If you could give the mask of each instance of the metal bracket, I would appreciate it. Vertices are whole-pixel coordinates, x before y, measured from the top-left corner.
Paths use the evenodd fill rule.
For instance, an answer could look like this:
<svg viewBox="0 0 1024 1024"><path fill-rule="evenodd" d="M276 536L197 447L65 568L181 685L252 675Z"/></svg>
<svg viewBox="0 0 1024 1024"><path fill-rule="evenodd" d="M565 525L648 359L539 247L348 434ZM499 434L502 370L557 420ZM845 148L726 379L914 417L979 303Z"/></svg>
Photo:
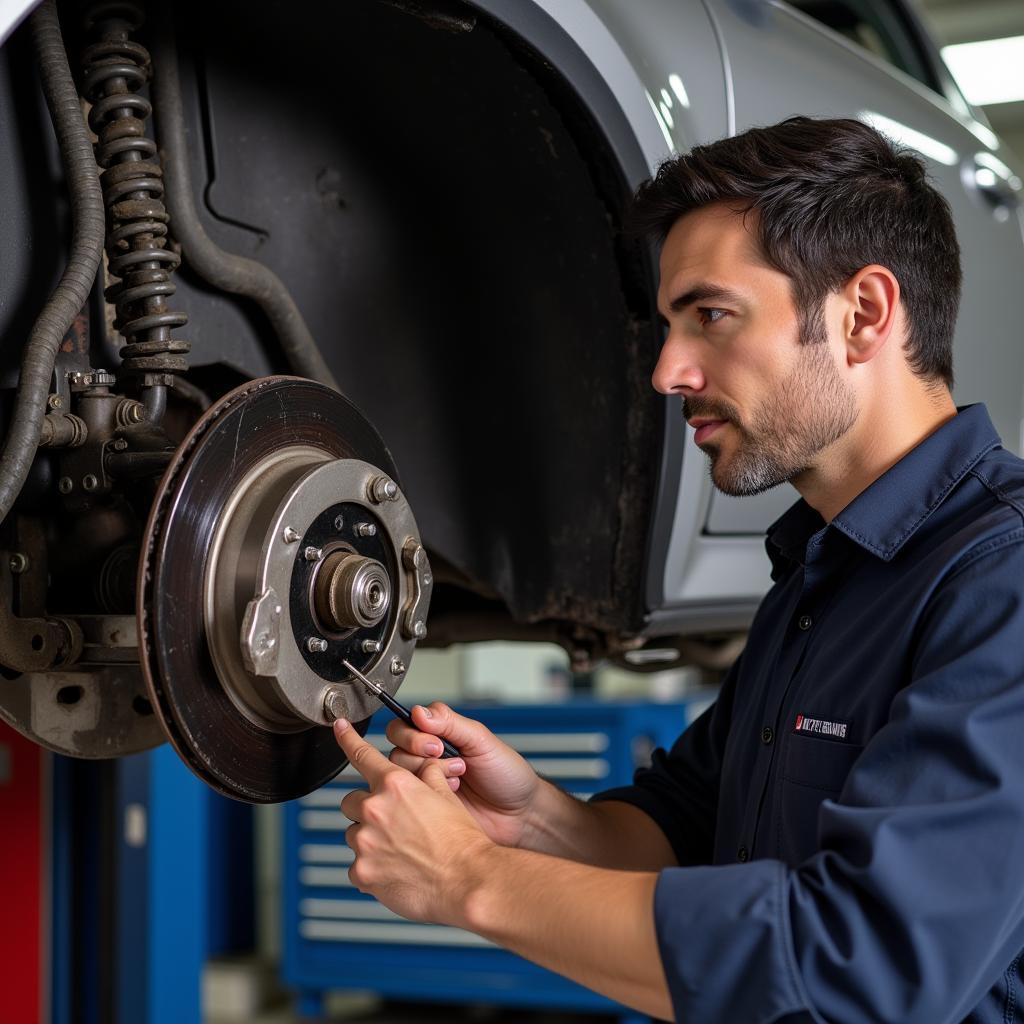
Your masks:
<svg viewBox="0 0 1024 1024"><path fill-rule="evenodd" d="M408 537L403 545L402 556L403 565L409 574L410 585L409 590L410 598L402 614L402 633L408 639L423 640L428 635L425 619L433 581L428 559L424 547L414 538Z"/></svg>
<svg viewBox="0 0 1024 1024"><path fill-rule="evenodd" d="M273 587L268 587L257 597L249 601L244 614L240 632L242 658L248 671L256 675L268 676L276 673L278 665L278 655L280 648L280 621L283 609L282 602Z"/></svg>

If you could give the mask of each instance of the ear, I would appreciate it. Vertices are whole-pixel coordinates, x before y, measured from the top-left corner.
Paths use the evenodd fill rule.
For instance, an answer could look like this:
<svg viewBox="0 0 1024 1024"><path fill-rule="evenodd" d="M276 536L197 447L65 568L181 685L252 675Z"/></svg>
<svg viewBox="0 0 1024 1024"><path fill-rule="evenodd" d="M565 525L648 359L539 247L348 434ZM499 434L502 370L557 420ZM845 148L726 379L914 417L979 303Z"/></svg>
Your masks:
<svg viewBox="0 0 1024 1024"><path fill-rule="evenodd" d="M841 289L841 295L845 299L844 334L848 360L852 364L867 363L878 354L887 341L895 326L900 297L899 283L890 270L880 265L867 265L851 277Z"/></svg>

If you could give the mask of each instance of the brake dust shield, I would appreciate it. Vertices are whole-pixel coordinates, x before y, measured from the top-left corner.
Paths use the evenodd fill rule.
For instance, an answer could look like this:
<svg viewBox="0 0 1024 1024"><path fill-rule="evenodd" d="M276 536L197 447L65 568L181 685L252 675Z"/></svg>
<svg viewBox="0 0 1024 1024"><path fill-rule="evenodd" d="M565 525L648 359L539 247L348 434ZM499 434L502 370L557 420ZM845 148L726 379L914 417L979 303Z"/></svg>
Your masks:
<svg viewBox="0 0 1024 1024"><path fill-rule="evenodd" d="M137 596L140 663L153 708L176 750L196 775L225 795L256 804L301 797L330 779L347 763L333 737L323 703L328 695L362 733L379 704L340 664L344 658L394 693L404 676L417 639L422 637L433 580L412 513L397 484L392 459L377 432L350 402L331 389L301 378L273 377L252 381L227 394L207 410L180 446L160 483L143 539Z"/></svg>

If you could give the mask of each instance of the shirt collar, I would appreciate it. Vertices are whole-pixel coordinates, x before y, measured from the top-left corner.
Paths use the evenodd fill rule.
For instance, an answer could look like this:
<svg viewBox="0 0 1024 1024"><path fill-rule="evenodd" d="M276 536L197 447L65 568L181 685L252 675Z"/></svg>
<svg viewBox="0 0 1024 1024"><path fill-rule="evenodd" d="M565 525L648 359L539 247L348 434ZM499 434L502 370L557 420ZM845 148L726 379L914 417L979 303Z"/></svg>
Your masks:
<svg viewBox="0 0 1024 1024"><path fill-rule="evenodd" d="M829 524L861 547L885 561L890 561L979 460L1001 442L984 405L958 406L958 414L931 434L850 502ZM781 568L780 557L802 562L808 539L825 525L822 516L801 499L769 527L766 546L773 565L773 579Z"/></svg>

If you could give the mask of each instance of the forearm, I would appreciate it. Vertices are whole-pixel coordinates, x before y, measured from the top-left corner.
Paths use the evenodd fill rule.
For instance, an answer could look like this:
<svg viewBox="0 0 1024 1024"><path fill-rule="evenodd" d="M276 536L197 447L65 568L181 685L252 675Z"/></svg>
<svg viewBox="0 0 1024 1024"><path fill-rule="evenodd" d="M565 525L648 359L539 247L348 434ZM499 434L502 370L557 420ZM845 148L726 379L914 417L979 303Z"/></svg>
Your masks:
<svg viewBox="0 0 1024 1024"><path fill-rule="evenodd" d="M656 873L597 868L525 850L494 846L478 859L464 897L461 925L528 959L637 1010L662 1020L672 1020L672 1009L657 943L653 910Z"/></svg>
<svg viewBox="0 0 1024 1024"><path fill-rule="evenodd" d="M637 808L622 802L610 801L592 804L582 802L546 780L542 780L542 786L528 816L519 848L604 868L639 871L656 871L663 867L676 865L676 858L664 834L649 816Z"/></svg>

